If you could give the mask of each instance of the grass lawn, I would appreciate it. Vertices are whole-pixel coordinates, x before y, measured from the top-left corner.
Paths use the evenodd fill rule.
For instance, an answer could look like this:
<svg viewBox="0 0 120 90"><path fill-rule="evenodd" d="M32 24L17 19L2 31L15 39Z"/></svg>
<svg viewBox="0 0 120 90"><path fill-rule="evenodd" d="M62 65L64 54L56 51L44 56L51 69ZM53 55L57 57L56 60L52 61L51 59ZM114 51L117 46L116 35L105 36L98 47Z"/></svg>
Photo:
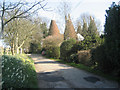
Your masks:
<svg viewBox="0 0 120 90"><path fill-rule="evenodd" d="M101 76L109 80L111 80L115 81L120 82L120 77L116 77L106 74L105 74L99 70L96 70L91 67L86 66L82 64L77 64L72 62L70 63L66 62L62 60L58 59L48 58L51 59L57 61L61 63L69 65L77 68L80 69L87 71L96 75ZM47 58L49 57L45 57Z"/></svg>
<svg viewBox="0 0 120 90"><path fill-rule="evenodd" d="M38 88L37 77L35 69L33 60L29 58L29 57L24 54L20 55L13 55L15 56L9 55L3 55L2 58L2 78L4 82L3 85L3 89L6 88L12 88L10 87L15 88Z"/></svg>

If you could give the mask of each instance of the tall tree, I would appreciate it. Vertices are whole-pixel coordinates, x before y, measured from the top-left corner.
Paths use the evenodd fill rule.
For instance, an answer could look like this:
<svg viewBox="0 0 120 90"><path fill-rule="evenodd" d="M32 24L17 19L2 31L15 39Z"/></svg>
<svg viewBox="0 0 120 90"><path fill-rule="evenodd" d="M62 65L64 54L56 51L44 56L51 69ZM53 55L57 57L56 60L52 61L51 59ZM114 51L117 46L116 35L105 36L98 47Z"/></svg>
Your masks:
<svg viewBox="0 0 120 90"><path fill-rule="evenodd" d="M90 16L90 23L88 29L88 35L92 37L98 36L99 34L97 29L96 24L93 18Z"/></svg>
<svg viewBox="0 0 120 90"><path fill-rule="evenodd" d="M106 13L105 29L105 43L106 49L105 49L107 53L105 54L107 54L107 58L109 63L109 67L107 67L112 69L112 71L116 72L116 75L117 73L119 77L120 73L120 5L116 5L113 1L113 3L109 9L110 10L106 10L107 15ZM112 63L112 67L111 65Z"/></svg>
<svg viewBox="0 0 120 90"><path fill-rule="evenodd" d="M70 14L71 10L71 4L65 0L61 2L60 3L57 9L57 10L61 17L63 17L64 21L67 16L68 19L67 15Z"/></svg>
<svg viewBox="0 0 120 90"><path fill-rule="evenodd" d="M84 24L83 22L83 27L82 32L83 32L82 34L85 38L88 34L88 29L87 24L85 20L83 20Z"/></svg>
<svg viewBox="0 0 120 90"><path fill-rule="evenodd" d="M98 31L100 32L101 30L101 24L99 20L92 15L86 14L88 13L84 13L82 14L81 14L79 18L78 18L76 22L77 22L76 24L77 28L78 26L78 24L77 23L80 22L83 27L84 21L85 21L89 27L91 20L91 18L94 19L94 22L96 26Z"/></svg>
<svg viewBox="0 0 120 90"><path fill-rule="evenodd" d="M19 49L24 45L25 41L27 41L37 29L37 25L36 25L32 22L28 21L30 20L22 19L15 19L9 23L5 28L5 34L4 38L5 40L11 47L12 54L14 54L15 49L17 53L19 53Z"/></svg>
<svg viewBox="0 0 120 90"><path fill-rule="evenodd" d="M82 34L82 28L80 22L77 29L77 33Z"/></svg>
<svg viewBox="0 0 120 90"><path fill-rule="evenodd" d="M48 35L48 30L47 25L44 21L44 23L40 24L40 27L43 34L43 38L46 38Z"/></svg>

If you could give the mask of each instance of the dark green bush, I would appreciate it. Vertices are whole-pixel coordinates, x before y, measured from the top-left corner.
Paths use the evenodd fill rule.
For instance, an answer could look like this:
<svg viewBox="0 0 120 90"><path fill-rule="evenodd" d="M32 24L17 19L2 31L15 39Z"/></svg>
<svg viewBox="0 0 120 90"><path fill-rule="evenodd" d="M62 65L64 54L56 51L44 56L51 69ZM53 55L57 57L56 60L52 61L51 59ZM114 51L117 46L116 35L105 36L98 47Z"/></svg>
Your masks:
<svg viewBox="0 0 120 90"><path fill-rule="evenodd" d="M71 49L71 53L74 54L83 49L83 45L82 47L81 42L76 42Z"/></svg>
<svg viewBox="0 0 120 90"><path fill-rule="evenodd" d="M84 40L80 42L79 41L79 46L82 47L82 50L88 50L96 47L102 44L103 42L103 40L98 36L93 37L89 36L86 36Z"/></svg>
<svg viewBox="0 0 120 90"><path fill-rule="evenodd" d="M113 6L108 9L110 10L106 10L106 14L107 12L106 17L105 28L105 32L103 38L105 38L104 44L98 47L94 50L93 49L92 59L96 61L98 63L98 67L103 71L112 75L116 76L120 76L120 22L119 24L120 20L120 6L115 4L114 2L112 5Z"/></svg>
<svg viewBox="0 0 120 90"><path fill-rule="evenodd" d="M78 60L78 56L75 52L75 54L71 54L70 57L70 62L73 62L77 64L79 63Z"/></svg>
<svg viewBox="0 0 120 90"><path fill-rule="evenodd" d="M60 47L60 57L62 60L69 61L71 53L72 53L71 50L71 49L76 42L77 41L73 39L69 39L69 40L63 42Z"/></svg>
<svg viewBox="0 0 120 90"><path fill-rule="evenodd" d="M60 47L56 46L49 46L51 47L47 47L46 52L45 50L47 57L53 58L57 58L56 59L60 58Z"/></svg>
<svg viewBox="0 0 120 90"><path fill-rule="evenodd" d="M102 45L100 46L95 49L91 50L91 55L92 53L91 59L92 57L93 62L97 64L97 68L106 73L112 73L111 70L113 70L115 66L114 66L113 62L108 59L107 57L107 53L104 45Z"/></svg>
<svg viewBox="0 0 120 90"><path fill-rule="evenodd" d="M42 49L41 46L41 44L39 43L31 43L30 46L30 53L36 53L40 54Z"/></svg>

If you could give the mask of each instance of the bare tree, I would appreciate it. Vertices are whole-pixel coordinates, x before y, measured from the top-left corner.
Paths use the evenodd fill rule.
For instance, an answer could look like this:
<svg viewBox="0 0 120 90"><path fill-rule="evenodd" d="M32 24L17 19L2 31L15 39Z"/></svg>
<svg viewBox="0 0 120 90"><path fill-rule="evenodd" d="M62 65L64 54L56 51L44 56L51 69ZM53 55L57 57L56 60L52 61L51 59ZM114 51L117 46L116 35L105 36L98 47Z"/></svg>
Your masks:
<svg viewBox="0 0 120 90"><path fill-rule="evenodd" d="M16 18L25 18L33 14L39 10L40 9L44 9L44 7L45 7L47 3L44 4L43 2L46 0L41 0L37 2L27 3L29 2L21 1L22 0L15 2L8 2L4 0L2 1L0 1L0 11L1 25L1 34L0 32L1 36L0 34L1 37L2 35L3 34L5 25L11 21ZM13 12L14 10L14 14Z"/></svg>
<svg viewBox="0 0 120 90"><path fill-rule="evenodd" d="M70 15L71 10L71 6L70 2L64 1L60 2L60 3L57 8L57 12L59 13L62 18L63 16L64 21L66 17L67 18L69 17L67 17L69 13Z"/></svg>
<svg viewBox="0 0 120 90"><path fill-rule="evenodd" d="M22 48L22 47L26 41L31 41L29 40L31 36L32 37L36 32L37 34L37 32L39 28L37 24L33 22L26 19L15 19L8 24L7 25L5 28L5 33L4 38L5 42L9 44L11 47L11 51L14 56L14 51L16 51L17 55L19 53L19 49Z"/></svg>

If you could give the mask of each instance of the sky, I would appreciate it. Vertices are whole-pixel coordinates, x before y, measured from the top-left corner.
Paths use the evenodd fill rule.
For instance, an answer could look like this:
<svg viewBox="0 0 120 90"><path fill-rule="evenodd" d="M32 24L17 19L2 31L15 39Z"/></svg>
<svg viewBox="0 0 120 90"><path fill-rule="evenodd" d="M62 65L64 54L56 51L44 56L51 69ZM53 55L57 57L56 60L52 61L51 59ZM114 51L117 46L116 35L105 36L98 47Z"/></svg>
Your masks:
<svg viewBox="0 0 120 90"><path fill-rule="evenodd" d="M104 30L105 18L105 14L106 14L105 10L106 10L111 6L112 2L116 2L117 5L119 1L120 0L46 0L47 3L48 1L47 7L51 9L52 10L54 11L47 11L41 10L39 13L39 15L43 17L47 17L50 21L52 19L56 20L58 27L61 33L65 32L64 31L64 28L62 26L64 25L61 25L59 21L60 21L61 17L59 17L58 12L57 14L56 10L58 6L61 1L66 1L71 3L71 7L72 9L70 14L71 14L72 21L75 22L80 16L80 15L84 13L92 15L99 21L101 22L101 28L102 32Z"/></svg>
<svg viewBox="0 0 120 90"><path fill-rule="evenodd" d="M40 10L38 14L41 17L47 18L48 20L48 26L50 25L50 21L53 19L54 20L56 20L56 22L61 33L64 33L64 25L62 21L61 23L61 18L57 12L56 11L56 10L58 6L61 1L66 1L70 3L71 9L71 16L73 23L79 18L81 14L86 13L87 13L94 16L97 19L101 22L101 26L102 26L101 30L103 31L104 30L105 16L106 12L104 11L106 10L111 6L112 2L116 2L117 5L120 0L45 0L43 4L47 3L47 6L44 8L48 8L48 10ZM31 2L35 0L26 0ZM3 43L0 42L0 47ZM12 0L10 1L14 1L16 0Z"/></svg>

